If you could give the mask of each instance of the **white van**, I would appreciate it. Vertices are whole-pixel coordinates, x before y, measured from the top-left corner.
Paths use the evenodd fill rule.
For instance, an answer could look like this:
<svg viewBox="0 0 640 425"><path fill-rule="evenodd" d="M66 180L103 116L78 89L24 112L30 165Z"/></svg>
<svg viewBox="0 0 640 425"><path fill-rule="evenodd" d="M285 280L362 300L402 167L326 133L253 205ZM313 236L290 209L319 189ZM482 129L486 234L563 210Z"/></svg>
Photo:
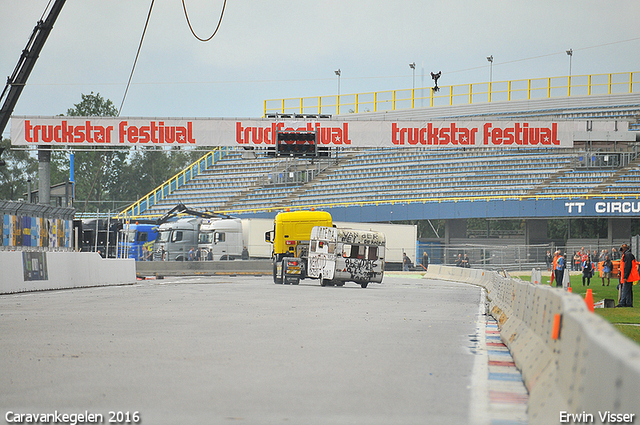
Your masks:
<svg viewBox="0 0 640 425"><path fill-rule="evenodd" d="M307 272L308 277L320 279L322 286L333 285L343 286L345 282L352 281L366 288L369 282L382 282L384 270L385 244L385 234L380 232L317 226L312 229L310 243Z"/></svg>

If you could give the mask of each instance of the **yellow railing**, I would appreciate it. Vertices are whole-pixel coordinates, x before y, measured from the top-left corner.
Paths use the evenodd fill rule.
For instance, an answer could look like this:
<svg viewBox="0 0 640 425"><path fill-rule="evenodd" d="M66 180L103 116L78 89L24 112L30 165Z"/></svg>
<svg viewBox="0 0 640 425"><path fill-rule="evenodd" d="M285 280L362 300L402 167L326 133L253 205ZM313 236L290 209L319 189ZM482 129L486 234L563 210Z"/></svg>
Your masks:
<svg viewBox="0 0 640 425"><path fill-rule="evenodd" d="M303 205L294 205L287 207L265 207L216 211L222 214L234 215L235 214L250 213L279 212L285 210L289 211L319 209L328 209L338 207L350 207L354 206L359 207L368 206L413 204L418 203L466 202L479 202L517 200L517 201L550 199L555 200L605 199L609 200L614 199L629 199L640 200L640 194L595 194L591 195L587 194L554 194L552 195L516 195L460 197L437 197L410 199L396 199L369 201L351 201L332 203L315 203ZM117 218L128 218L132 219L141 218L156 218L161 216L160 214L152 215L131 215L124 217L124 212Z"/></svg>
<svg viewBox="0 0 640 425"><path fill-rule="evenodd" d="M490 102L557 98L571 96L583 96L640 93L640 72L583 75L491 82L446 86L442 86L438 92L434 92L431 87L382 91L365 93L265 100L263 107L264 116L270 113L297 114L338 114L392 111L424 107L464 105Z"/></svg>
<svg viewBox="0 0 640 425"><path fill-rule="evenodd" d="M439 197L408 199L396 199L369 201L350 201L335 203L320 203L301 205L293 205L285 208L289 211L316 209L328 209L338 207L345 207L354 206L359 207L368 206L413 204L418 203L466 202L478 202L516 200L520 201L529 200L540 200L547 199L554 200L605 199L609 200L614 199L632 199L636 200L640 199L640 194L580 194L554 194L552 195L508 195L461 197ZM261 208L251 208L219 211L220 213L232 215L246 213L255 213L283 211L285 207L263 207Z"/></svg>
<svg viewBox="0 0 640 425"><path fill-rule="evenodd" d="M206 154L177 174L124 210L118 214L116 218L126 219L139 217L147 210L181 187L186 183L221 159L227 152L231 148L227 147L218 147L206 153Z"/></svg>

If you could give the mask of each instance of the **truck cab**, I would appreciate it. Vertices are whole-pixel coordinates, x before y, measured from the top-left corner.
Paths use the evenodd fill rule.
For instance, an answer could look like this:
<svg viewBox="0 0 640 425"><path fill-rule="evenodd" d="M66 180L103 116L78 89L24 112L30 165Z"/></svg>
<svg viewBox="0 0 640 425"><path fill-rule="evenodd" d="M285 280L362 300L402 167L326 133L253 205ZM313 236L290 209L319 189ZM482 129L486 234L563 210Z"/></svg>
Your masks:
<svg viewBox="0 0 640 425"><path fill-rule="evenodd" d="M200 226L200 232L198 238L198 248L200 252L200 256L202 260L232 260L241 258L243 247L243 233L241 220L237 218L230 219L222 218L214 218L212 219L204 219Z"/></svg>
<svg viewBox="0 0 640 425"><path fill-rule="evenodd" d="M189 250L198 246L198 232L202 218L182 218L175 221L161 224L158 230L158 236L154 244L154 261L187 261Z"/></svg>
<svg viewBox="0 0 640 425"><path fill-rule="evenodd" d="M146 248L153 249L153 244L157 236L157 232L158 226L150 224L145 224L131 223L129 224L125 224L121 231L122 235L119 244L119 250L122 256L135 259L136 261L145 260L148 252Z"/></svg>
<svg viewBox="0 0 640 425"><path fill-rule="evenodd" d="M265 240L273 244L272 258L273 262L273 275L275 283L289 283L296 284L306 277L307 260L309 249L309 242L312 228L316 226L324 226L329 227L333 225L331 216L328 212L320 211L295 211L291 212L282 212L277 214L274 220L274 230L265 233Z"/></svg>

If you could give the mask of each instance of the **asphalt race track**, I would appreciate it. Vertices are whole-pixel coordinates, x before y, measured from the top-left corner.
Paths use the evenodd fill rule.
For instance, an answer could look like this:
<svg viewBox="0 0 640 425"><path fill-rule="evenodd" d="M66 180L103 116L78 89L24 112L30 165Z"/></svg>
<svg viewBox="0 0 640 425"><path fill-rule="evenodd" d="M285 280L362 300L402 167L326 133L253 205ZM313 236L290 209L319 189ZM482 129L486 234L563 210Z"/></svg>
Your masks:
<svg viewBox="0 0 640 425"><path fill-rule="evenodd" d="M441 281L386 276L383 284L371 284L366 290L350 282L344 287L320 287L316 280L304 280L299 286L275 285L269 277L240 276L177 278L140 282L136 285L41 292L0 296L0 410L6 423L8 413L76 413L103 414L103 424L118 415L124 424L128 414L146 424L465 424L473 422L469 416L475 355L472 345L478 319L481 289L474 286Z"/></svg>

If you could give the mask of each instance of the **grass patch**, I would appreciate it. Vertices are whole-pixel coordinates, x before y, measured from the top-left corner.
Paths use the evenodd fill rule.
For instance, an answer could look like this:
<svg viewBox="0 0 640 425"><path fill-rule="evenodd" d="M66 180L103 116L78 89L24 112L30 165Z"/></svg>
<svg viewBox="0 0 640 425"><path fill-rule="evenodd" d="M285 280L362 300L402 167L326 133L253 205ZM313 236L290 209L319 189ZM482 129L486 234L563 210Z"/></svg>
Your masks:
<svg viewBox="0 0 640 425"><path fill-rule="evenodd" d="M630 339L640 344L640 326L620 325L614 325L622 334L626 336Z"/></svg>
<svg viewBox="0 0 640 425"><path fill-rule="evenodd" d="M634 308L617 308L595 309L595 313L615 326L621 333L640 345L640 326L628 326L631 324L640 324L640 284L634 286ZM601 278L597 276L591 279L590 286L582 286L582 274L570 275L570 280L573 293L584 297L586 293L587 289L592 289L594 303L606 298L614 300L616 305L618 298L618 279L611 279L609 286L603 286ZM530 275L524 275L516 276L525 281L530 281ZM548 284L549 276L542 275L542 280L543 284Z"/></svg>

